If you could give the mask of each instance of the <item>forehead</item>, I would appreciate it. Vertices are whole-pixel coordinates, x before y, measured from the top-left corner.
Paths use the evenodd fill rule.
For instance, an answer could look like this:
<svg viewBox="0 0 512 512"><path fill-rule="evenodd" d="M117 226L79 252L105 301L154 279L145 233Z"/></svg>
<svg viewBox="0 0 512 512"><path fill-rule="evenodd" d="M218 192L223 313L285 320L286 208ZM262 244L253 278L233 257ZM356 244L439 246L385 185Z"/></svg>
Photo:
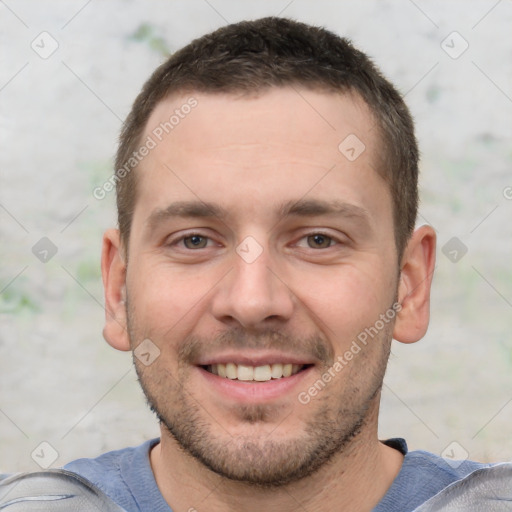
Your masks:
<svg viewBox="0 0 512 512"><path fill-rule="evenodd" d="M304 157L314 147L320 152L328 151L335 160L340 156L339 143L350 135L359 137L368 150L377 149L378 135L374 118L367 105L357 93L336 93L293 87L277 87L251 94L243 93L196 93L172 95L157 104L145 127L145 136L151 136L157 140L160 150L172 146L173 151L187 151L190 147L230 151L237 145L246 153L255 145L264 146L269 151L281 151L283 143L295 145L294 152Z"/></svg>
<svg viewBox="0 0 512 512"><path fill-rule="evenodd" d="M380 195L387 193L387 187L376 170L379 166L380 142L376 123L365 102L357 94L339 94L288 87L265 90L257 95L196 93L173 95L160 102L148 120L143 139L154 141L154 147L138 168L138 198L135 212L142 211L148 217L150 210L166 208L170 202L186 199L202 200L222 204L226 209L243 207L262 216L267 213L268 206L298 199L308 194L345 200L357 206L367 207L361 203L376 200L370 193L372 186L379 188Z"/></svg>

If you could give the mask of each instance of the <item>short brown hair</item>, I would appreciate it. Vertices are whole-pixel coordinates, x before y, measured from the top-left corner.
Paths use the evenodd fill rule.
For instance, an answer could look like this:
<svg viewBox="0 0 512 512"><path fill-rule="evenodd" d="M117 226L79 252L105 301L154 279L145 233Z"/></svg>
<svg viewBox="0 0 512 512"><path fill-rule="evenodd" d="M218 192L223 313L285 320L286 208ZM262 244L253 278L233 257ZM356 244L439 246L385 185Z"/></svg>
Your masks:
<svg viewBox="0 0 512 512"><path fill-rule="evenodd" d="M155 70L136 99L122 129L115 165L120 170L132 156L139 146L149 118L157 103L173 93L194 91L212 93L258 92L270 87L297 85L315 89L358 93L368 105L380 129L384 151L378 171L389 185L392 197L396 248L400 258L415 225L418 203L418 151L412 118L400 94L373 64L365 54L353 47L350 41L322 28L283 18L269 17L228 25L195 40L174 54ZM136 194L136 172L129 172L116 183L118 222L123 243L127 251Z"/></svg>

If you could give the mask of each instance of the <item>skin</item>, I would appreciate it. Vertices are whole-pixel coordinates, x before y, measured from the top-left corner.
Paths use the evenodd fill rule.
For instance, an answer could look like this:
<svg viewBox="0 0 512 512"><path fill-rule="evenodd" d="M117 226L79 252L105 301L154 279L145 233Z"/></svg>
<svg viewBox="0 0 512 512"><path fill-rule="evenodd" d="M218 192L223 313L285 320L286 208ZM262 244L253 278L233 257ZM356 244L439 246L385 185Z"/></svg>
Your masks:
<svg viewBox="0 0 512 512"><path fill-rule="evenodd" d="M417 341L426 333L429 317L429 296L435 257L435 232L428 226L419 227L411 237L400 261L396 252L390 191L377 172L381 143L372 117L364 102L356 96L276 87L259 95L193 94L199 105L143 160L138 172L138 192L128 249L123 247L117 229L105 232L102 262L107 315L104 337L117 350L132 350L148 337L161 353L148 367L135 359L139 379L161 422L161 442L151 451L151 463L159 489L174 511L275 510L371 510L382 498L401 468L403 455L378 441L377 426L380 392L392 336L405 344ZM293 357L312 366L298 375L288 389L269 398L252 391L258 384L239 383L237 398L223 392L216 379L197 366L219 357ZM395 318L352 358L308 404L299 403L298 394L309 389L350 347L352 342L398 299L402 308ZM161 213L176 200L214 203L225 210L225 217L169 217ZM277 206L307 200L343 202L343 214L281 215ZM148 122L145 137L190 97L175 95L159 103ZM337 147L351 133L365 143L365 152L350 162ZM253 262L246 261L236 247L259 252ZM200 247L179 238L194 233L206 238L194 239ZM242 243L249 235L252 239L250 247Z"/></svg>

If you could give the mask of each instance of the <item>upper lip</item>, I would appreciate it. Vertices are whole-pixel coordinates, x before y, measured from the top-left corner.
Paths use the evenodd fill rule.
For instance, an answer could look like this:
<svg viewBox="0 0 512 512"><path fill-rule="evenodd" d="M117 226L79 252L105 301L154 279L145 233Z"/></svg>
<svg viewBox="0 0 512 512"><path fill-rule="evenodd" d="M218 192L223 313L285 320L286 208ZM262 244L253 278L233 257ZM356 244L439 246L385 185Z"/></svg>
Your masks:
<svg viewBox="0 0 512 512"><path fill-rule="evenodd" d="M196 364L199 366L203 366L232 363L239 365L255 366L253 367L275 364L286 364L288 363L300 365L307 365L316 363L309 357L286 353L285 352L255 351L245 350L244 352L234 351L218 353L213 355L200 357Z"/></svg>

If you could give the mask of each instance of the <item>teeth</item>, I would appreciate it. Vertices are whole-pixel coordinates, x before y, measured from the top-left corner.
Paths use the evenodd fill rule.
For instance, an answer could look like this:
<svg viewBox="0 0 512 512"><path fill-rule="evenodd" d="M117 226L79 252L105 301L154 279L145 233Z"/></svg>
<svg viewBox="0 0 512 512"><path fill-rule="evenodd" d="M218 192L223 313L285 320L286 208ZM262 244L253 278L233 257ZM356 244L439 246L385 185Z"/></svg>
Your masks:
<svg viewBox="0 0 512 512"><path fill-rule="evenodd" d="M254 375L253 380L258 381L268 381L272 379L271 369L270 365L266 365L262 366L256 367L254 369Z"/></svg>
<svg viewBox="0 0 512 512"><path fill-rule="evenodd" d="M273 364L271 367L271 377L274 378L281 378L283 375L283 365L281 364Z"/></svg>
<svg viewBox="0 0 512 512"><path fill-rule="evenodd" d="M217 367L218 375L221 377L227 377L226 365L222 364L218 364Z"/></svg>
<svg viewBox="0 0 512 512"><path fill-rule="evenodd" d="M207 369L212 373L221 377L228 378L233 380L237 379L241 381L252 381L263 382L284 377L289 377L299 372L304 366L290 363L284 364L279 363L270 365L264 365L256 367L245 365L237 365L233 363L226 364L220 364L210 365Z"/></svg>
<svg viewBox="0 0 512 512"><path fill-rule="evenodd" d="M232 363L228 363L227 365L226 363L226 377L230 379L237 379L238 376L237 367L236 365Z"/></svg>
<svg viewBox="0 0 512 512"><path fill-rule="evenodd" d="M240 365L238 365L238 380L247 381L255 380L254 379L254 367L250 366Z"/></svg>

